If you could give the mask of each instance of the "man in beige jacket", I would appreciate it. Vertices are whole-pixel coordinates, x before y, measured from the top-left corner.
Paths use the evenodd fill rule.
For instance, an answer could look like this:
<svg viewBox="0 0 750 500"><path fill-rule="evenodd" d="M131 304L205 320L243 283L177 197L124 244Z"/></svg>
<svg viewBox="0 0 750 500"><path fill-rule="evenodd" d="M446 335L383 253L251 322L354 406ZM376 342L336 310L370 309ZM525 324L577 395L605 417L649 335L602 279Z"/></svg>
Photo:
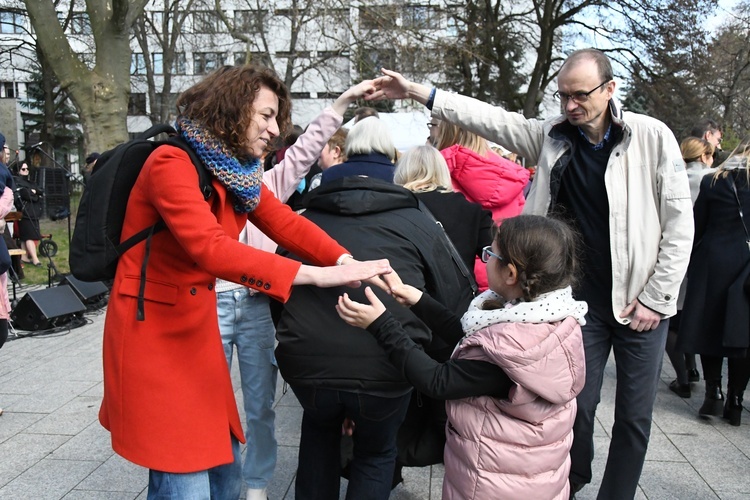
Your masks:
<svg viewBox="0 0 750 500"><path fill-rule="evenodd" d="M538 167L523 213L551 214L568 219L582 235L583 270L575 298L589 302L589 310L583 330L587 371L586 385L578 398L570 478L573 493L592 480L591 464L594 452L593 431L605 367L610 351L614 350L617 367L616 409L609 455L598 497L605 499L632 499L635 495L649 440L652 414L666 338L669 317L675 314L678 292L688 264L693 234L691 199L685 168L676 139L664 123L646 116L620 111L612 98L616 87L609 58L596 49L584 49L571 54L560 69L556 97L560 100L562 114L545 121L531 119L479 101L410 82L397 73L384 70L370 99L412 98L426 105L435 117L455 123L505 147Z"/></svg>

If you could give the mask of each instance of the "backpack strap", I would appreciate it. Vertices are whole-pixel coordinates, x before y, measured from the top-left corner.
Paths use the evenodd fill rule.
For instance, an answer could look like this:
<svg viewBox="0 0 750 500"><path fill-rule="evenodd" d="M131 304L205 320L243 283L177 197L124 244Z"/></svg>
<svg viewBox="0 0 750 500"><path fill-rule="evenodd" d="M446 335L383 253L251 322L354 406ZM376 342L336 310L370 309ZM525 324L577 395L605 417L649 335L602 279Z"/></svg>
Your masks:
<svg viewBox="0 0 750 500"><path fill-rule="evenodd" d="M205 200L208 200L213 191L211 180L211 176L202 160L198 156L196 152L190 147L186 141L179 136L173 135L167 139L167 144L180 148L188 154L199 175L199 182L200 188Z"/></svg>
<svg viewBox="0 0 750 500"><path fill-rule="evenodd" d="M173 134L162 144L168 144L180 148L188 154L199 176L199 187L206 202L213 192L210 175L203 162L186 142L176 134L175 129L169 125L160 124L152 126L138 137L142 139L148 139L163 133ZM160 219L157 223L140 231L117 246L118 255L122 255L126 251L145 239L146 245L144 257L141 268L139 292L137 300L137 310L136 317L137 321L145 321L145 298L146 274L153 235L166 228L166 223Z"/></svg>
<svg viewBox="0 0 750 500"><path fill-rule="evenodd" d="M451 254L453 260L461 273L468 281L474 295L475 297L479 289L478 290L478 285L473 275L469 270L459 254L457 250L445 231L443 226L440 221L438 221L422 201L418 199L418 208L440 227L443 239Z"/></svg>
<svg viewBox="0 0 750 500"><path fill-rule="evenodd" d="M150 139L160 134L165 133L171 136L175 136L177 133L175 129L171 125L167 124L155 124L145 131L136 136L136 140L141 140Z"/></svg>

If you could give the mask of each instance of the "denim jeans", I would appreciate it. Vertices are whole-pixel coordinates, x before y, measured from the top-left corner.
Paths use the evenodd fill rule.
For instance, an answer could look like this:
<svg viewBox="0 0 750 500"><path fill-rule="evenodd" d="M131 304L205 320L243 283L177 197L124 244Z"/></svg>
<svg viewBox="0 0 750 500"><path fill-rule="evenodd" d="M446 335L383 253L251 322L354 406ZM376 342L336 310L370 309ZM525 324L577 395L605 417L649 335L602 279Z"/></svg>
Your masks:
<svg viewBox="0 0 750 500"><path fill-rule="evenodd" d="M149 479L147 500L236 500L240 497L242 482L239 468L240 450L239 441L232 436L232 446L235 462L215 467L207 470L190 473L171 473L149 469Z"/></svg>
<svg viewBox="0 0 750 500"><path fill-rule="evenodd" d="M296 500L320 500L339 499L341 465L340 454L341 426L345 417L351 418L355 425L353 436L353 452L346 500L380 500L389 498L397 453L396 436L405 416L410 400L410 394L389 398L332 389L292 386L294 392L304 410L302 424L295 494Z"/></svg>
<svg viewBox="0 0 750 500"><path fill-rule="evenodd" d="M277 443L275 437L274 424L275 414L273 409L278 371L274 354L275 332L269 306L269 298L262 294L249 295L248 289L244 288L217 293L217 310L220 330L228 365L231 369L233 350L236 346L237 351L246 421L246 437L247 445L242 474L248 488L257 489L265 488L273 475L277 458Z"/></svg>
<svg viewBox="0 0 750 500"><path fill-rule="evenodd" d="M594 447L593 438L596 408L600 400L604 371L610 352L614 351L616 366L615 418L611 433L609 453L599 492L597 498L610 500L634 498L643 466L649 441L653 410L665 347L669 320L661 321L655 330L638 332L615 322L611 310L604 311L590 308L586 318L586 324L582 328L586 362L586 380L584 388L577 398L578 409L574 425L574 439L571 451L571 467L570 478L573 483L586 484L592 481L591 463L594 457Z"/></svg>

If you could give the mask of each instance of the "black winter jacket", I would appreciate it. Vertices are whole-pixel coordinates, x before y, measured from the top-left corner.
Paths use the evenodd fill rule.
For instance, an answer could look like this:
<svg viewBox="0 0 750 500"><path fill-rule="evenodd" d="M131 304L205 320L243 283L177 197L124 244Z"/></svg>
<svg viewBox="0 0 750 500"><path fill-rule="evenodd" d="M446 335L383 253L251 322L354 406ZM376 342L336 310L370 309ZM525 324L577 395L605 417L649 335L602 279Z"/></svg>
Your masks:
<svg viewBox="0 0 750 500"><path fill-rule="evenodd" d="M308 195L304 216L318 225L347 249L359 260L387 258L403 281L424 290L451 310L459 314L465 311L472 296L466 281L457 269L444 242L440 228L418 209L418 202L414 194L403 188L377 179L354 176L342 178L320 186ZM317 386L390 397L407 393L411 388L400 371L392 365L373 337L365 331L348 325L339 318L334 307L339 296L345 292L357 301L366 302L363 290L343 287L324 289L311 286L296 286L282 313L277 329L278 344L276 357L284 379L293 385ZM445 342L436 338L433 343L428 327L411 312L374 286L375 292L413 340L437 357L446 358L460 337Z"/></svg>

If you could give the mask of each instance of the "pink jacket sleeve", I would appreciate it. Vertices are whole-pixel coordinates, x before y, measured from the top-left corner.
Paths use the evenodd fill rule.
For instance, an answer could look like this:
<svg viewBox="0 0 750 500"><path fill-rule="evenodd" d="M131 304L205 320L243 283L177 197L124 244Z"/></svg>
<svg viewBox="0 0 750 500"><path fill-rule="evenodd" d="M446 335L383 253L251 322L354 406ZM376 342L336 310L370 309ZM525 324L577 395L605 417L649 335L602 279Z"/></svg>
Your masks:
<svg viewBox="0 0 750 500"><path fill-rule="evenodd" d="M3 192L0 196L0 218L4 218L12 209L14 205L14 197L13 192L10 188L6 186Z"/></svg>
<svg viewBox="0 0 750 500"><path fill-rule="evenodd" d="M341 125L344 118L328 106L323 112L310 123L307 129L287 151L284 159L273 168L264 173L263 182L282 202L286 202L299 184L319 157L326 143ZM277 245L250 222L247 223L248 244L256 248L275 253Z"/></svg>
<svg viewBox="0 0 750 500"><path fill-rule="evenodd" d="M3 273L0 277L0 319L9 319L10 309L9 296L7 288L7 273ZM14 199L13 192L10 188L6 186L0 198L0 218L4 218L12 209Z"/></svg>

